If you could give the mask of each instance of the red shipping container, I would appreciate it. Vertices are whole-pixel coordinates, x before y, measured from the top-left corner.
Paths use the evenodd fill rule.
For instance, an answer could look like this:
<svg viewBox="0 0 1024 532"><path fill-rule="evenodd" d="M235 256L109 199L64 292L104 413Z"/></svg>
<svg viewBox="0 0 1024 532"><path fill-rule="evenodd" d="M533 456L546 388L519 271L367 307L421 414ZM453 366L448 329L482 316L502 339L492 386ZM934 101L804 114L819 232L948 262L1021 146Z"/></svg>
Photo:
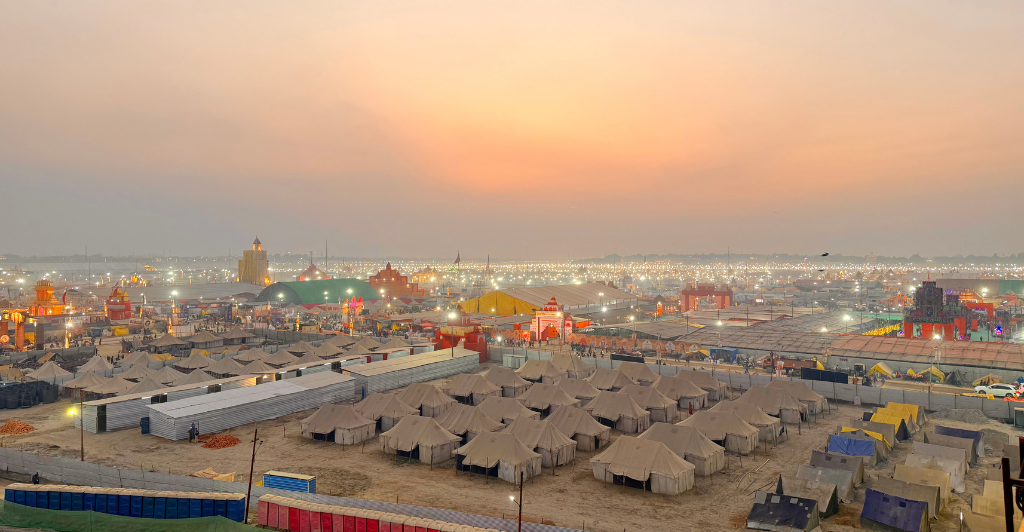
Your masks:
<svg viewBox="0 0 1024 532"><path fill-rule="evenodd" d="M309 510L309 526L311 532L321 532L321 519L319 511L315 511Z"/></svg>
<svg viewBox="0 0 1024 532"><path fill-rule="evenodd" d="M299 508L288 507L288 529L292 532L300 532L299 513Z"/></svg>
<svg viewBox="0 0 1024 532"><path fill-rule="evenodd" d="M299 511L299 532L310 532L310 521L309 514L308 510L300 508Z"/></svg>
<svg viewBox="0 0 1024 532"><path fill-rule="evenodd" d="M325 512L320 513L321 521L321 532L333 532L333 514Z"/></svg>
<svg viewBox="0 0 1024 532"><path fill-rule="evenodd" d="M278 528L279 518L279 505L274 503L268 503L268 527L273 528Z"/></svg>

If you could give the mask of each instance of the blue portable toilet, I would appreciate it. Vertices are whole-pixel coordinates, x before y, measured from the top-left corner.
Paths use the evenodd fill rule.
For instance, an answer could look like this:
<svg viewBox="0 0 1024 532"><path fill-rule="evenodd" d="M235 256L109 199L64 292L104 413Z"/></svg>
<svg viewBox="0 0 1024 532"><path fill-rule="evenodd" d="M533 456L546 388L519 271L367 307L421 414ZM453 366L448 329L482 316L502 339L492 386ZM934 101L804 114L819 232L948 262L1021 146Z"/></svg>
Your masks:
<svg viewBox="0 0 1024 532"><path fill-rule="evenodd" d="M25 500L25 505L31 507L37 507L37 491L26 491L25 494L26 495Z"/></svg>
<svg viewBox="0 0 1024 532"><path fill-rule="evenodd" d="M194 518L203 517L202 506L203 502L202 499L194 498L188 499L189 503L189 517Z"/></svg>
<svg viewBox="0 0 1024 532"><path fill-rule="evenodd" d="M123 492L118 494L118 511L117 515L124 516L129 516L131 512L131 496L128 494Z"/></svg>
<svg viewBox="0 0 1024 532"><path fill-rule="evenodd" d="M227 500L227 506L226 517L231 520L241 523L244 518L245 504L246 499L243 495L241 498L235 498Z"/></svg>
<svg viewBox="0 0 1024 532"><path fill-rule="evenodd" d="M5 501L13 502L13 503L21 505L25 505L26 492L22 490L7 489L5 492Z"/></svg>
<svg viewBox="0 0 1024 532"><path fill-rule="evenodd" d="M95 496L94 510L101 513L108 513L107 504L107 493L96 493Z"/></svg>
<svg viewBox="0 0 1024 532"><path fill-rule="evenodd" d="M142 517L143 495L131 495L130 500L130 511L129 515L132 517Z"/></svg>
<svg viewBox="0 0 1024 532"><path fill-rule="evenodd" d="M182 519L186 519L190 517L190 508L189 499L181 497L176 498L178 511L177 518Z"/></svg>
<svg viewBox="0 0 1024 532"><path fill-rule="evenodd" d="M72 493L70 492L63 491L59 492L60 498L59 509L61 510L68 511L72 510Z"/></svg>
<svg viewBox="0 0 1024 532"><path fill-rule="evenodd" d="M60 500L61 496L60 492L56 491L50 491L48 499L49 499L49 509L59 510L61 502Z"/></svg>
<svg viewBox="0 0 1024 532"><path fill-rule="evenodd" d="M227 500L219 498L214 500L215 507L214 510L214 514L218 516L226 516L227 504Z"/></svg>
<svg viewBox="0 0 1024 532"><path fill-rule="evenodd" d="M71 511L82 511L84 508L84 500L85 492L71 492Z"/></svg>
<svg viewBox="0 0 1024 532"><path fill-rule="evenodd" d="M143 496L142 498L141 517L146 518L153 518L154 514L155 506L155 498L151 496Z"/></svg>
<svg viewBox="0 0 1024 532"><path fill-rule="evenodd" d="M7 502L15 502L15 490L10 488L6 488L5 491L4 496L4 500Z"/></svg>
<svg viewBox="0 0 1024 532"><path fill-rule="evenodd" d="M158 519L164 519L166 511L166 494L163 492L156 492L154 499L154 505L153 518Z"/></svg>
<svg viewBox="0 0 1024 532"><path fill-rule="evenodd" d="M202 512L201 516L204 517L215 516L215 501L212 499L204 498L200 501L202 502Z"/></svg>
<svg viewBox="0 0 1024 532"><path fill-rule="evenodd" d="M107 501L108 503L108 509L107 513L113 515L120 515L121 501L122 495L118 492L108 493ZM124 514L127 515L127 510Z"/></svg>
<svg viewBox="0 0 1024 532"><path fill-rule="evenodd" d="M95 500L96 494L92 492L88 492L83 494L83 511L95 511Z"/></svg>

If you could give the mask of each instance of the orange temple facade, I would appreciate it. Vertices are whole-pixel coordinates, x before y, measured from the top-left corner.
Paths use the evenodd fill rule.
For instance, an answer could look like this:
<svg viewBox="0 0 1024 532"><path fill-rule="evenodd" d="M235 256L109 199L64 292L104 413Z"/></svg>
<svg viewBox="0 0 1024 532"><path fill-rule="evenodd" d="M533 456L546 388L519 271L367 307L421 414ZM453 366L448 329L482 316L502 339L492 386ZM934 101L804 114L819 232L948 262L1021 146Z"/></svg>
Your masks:
<svg viewBox="0 0 1024 532"><path fill-rule="evenodd" d="M37 282L35 289L36 293L36 299L29 309L29 314L33 316L48 316L63 315L66 305L59 300L54 295L54 288L49 280L44 279Z"/></svg>
<svg viewBox="0 0 1024 532"><path fill-rule="evenodd" d="M426 291L420 288L418 283L410 282L407 276L403 275L388 262L386 267L368 279L368 282L379 294L383 289L385 297L396 298L403 296L422 297L426 295Z"/></svg>

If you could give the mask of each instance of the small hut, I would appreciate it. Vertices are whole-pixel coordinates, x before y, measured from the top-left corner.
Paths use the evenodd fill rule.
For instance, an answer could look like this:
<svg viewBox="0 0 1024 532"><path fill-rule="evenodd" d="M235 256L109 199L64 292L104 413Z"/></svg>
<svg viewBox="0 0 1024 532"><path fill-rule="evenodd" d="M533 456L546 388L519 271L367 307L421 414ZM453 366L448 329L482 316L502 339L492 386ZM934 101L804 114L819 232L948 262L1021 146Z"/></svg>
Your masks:
<svg viewBox="0 0 1024 532"><path fill-rule="evenodd" d="M433 418L411 415L403 418L391 429L381 434L380 439L384 451L417 460L421 462L430 464L442 462L454 457L456 448L461 444L461 438L449 432L439 425Z"/></svg>
<svg viewBox="0 0 1024 532"><path fill-rule="evenodd" d="M414 383L397 394L397 397L404 403L415 409L419 410L421 416L428 417L438 417L444 413L451 405L456 403L456 400L446 395L435 386L427 383Z"/></svg>
<svg viewBox="0 0 1024 532"><path fill-rule="evenodd" d="M554 409L554 412L546 419L563 434L577 442L577 449L581 451L593 451L607 444L610 439L610 428L598 422L586 411L581 408L572 406L563 406Z"/></svg>
<svg viewBox="0 0 1024 532"><path fill-rule="evenodd" d="M375 433L375 424L374 420L363 418L351 405L343 405L325 404L312 415L300 422L301 431L303 436L311 439L338 443L348 445L359 443L365 440L372 438Z"/></svg>
<svg viewBox="0 0 1024 532"><path fill-rule="evenodd" d="M694 484L694 466L673 453L665 444L657 441L627 436L621 436L603 452L591 459L594 477L601 481L668 495L675 495L692 488Z"/></svg>
<svg viewBox="0 0 1024 532"><path fill-rule="evenodd" d="M444 387L445 394L446 393L460 403L470 405L479 405L488 397L495 396L500 397L502 394L502 388L492 383L479 374L462 374L453 376Z"/></svg>

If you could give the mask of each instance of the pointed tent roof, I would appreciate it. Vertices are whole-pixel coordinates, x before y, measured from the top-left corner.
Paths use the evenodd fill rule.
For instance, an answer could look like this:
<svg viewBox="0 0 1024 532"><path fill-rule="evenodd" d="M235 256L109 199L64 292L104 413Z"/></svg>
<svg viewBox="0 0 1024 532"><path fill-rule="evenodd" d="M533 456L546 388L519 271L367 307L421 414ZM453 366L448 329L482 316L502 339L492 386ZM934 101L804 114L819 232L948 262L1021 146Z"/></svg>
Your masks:
<svg viewBox="0 0 1024 532"><path fill-rule="evenodd" d="M375 424L374 420L364 418L350 405L325 404L311 416L300 421L301 430L305 432L326 434L338 429L353 429Z"/></svg>
<svg viewBox="0 0 1024 532"><path fill-rule="evenodd" d="M727 434L732 434L746 437L758 434L760 430L746 422L734 413L728 412L720 412L698 411L677 425L695 427L711 440L724 440Z"/></svg>
<svg viewBox="0 0 1024 532"><path fill-rule="evenodd" d="M130 380L141 380L155 373L155 371L150 369L145 364L137 364L131 366L129 369L119 374L122 378Z"/></svg>
<svg viewBox="0 0 1024 532"><path fill-rule="evenodd" d="M87 392L104 395L115 394L119 394L123 393L137 385L137 383L129 381L120 377L119 375L114 375L112 378L108 379L103 383L93 387L86 388Z"/></svg>
<svg viewBox="0 0 1024 532"><path fill-rule="evenodd" d="M416 383L411 385L396 395L402 402L418 410L421 406L436 407L446 404L456 403L456 400L445 394L432 384L424 383Z"/></svg>
<svg viewBox="0 0 1024 532"><path fill-rule="evenodd" d="M361 346L369 350L372 350L381 347L381 344L369 336L364 336L354 345L358 347Z"/></svg>
<svg viewBox="0 0 1024 532"><path fill-rule="evenodd" d="M357 341L357 339L350 336L344 335L337 335L325 341L332 345L343 348L355 344Z"/></svg>
<svg viewBox="0 0 1024 532"><path fill-rule="evenodd" d="M596 437L604 432L609 432L610 428L600 423L596 420L587 412L581 408L570 406L563 406L557 408L547 419L551 424L563 434L569 437L579 434Z"/></svg>
<svg viewBox="0 0 1024 532"><path fill-rule="evenodd" d="M315 365L321 365L329 363L322 358L318 356L313 352L308 352L296 360L294 364L304 364L312 366Z"/></svg>
<svg viewBox="0 0 1024 532"><path fill-rule="evenodd" d="M519 417L527 417L538 418L539 414L527 408L514 398L491 396L486 398L482 404L478 406L480 410L493 419L501 421L509 420L513 420Z"/></svg>
<svg viewBox="0 0 1024 532"><path fill-rule="evenodd" d="M357 345L346 352L345 353L346 356L363 356L372 353L366 347Z"/></svg>
<svg viewBox="0 0 1024 532"><path fill-rule="evenodd" d="M676 400L670 399L655 388L651 387L636 385L628 385L617 393L629 395L640 407L646 410L656 408L664 408L677 405Z"/></svg>
<svg viewBox="0 0 1024 532"><path fill-rule="evenodd" d="M107 378L101 377L92 372L84 372L81 377L66 382L62 385L66 388L77 389L87 388L100 385L107 381Z"/></svg>
<svg viewBox="0 0 1024 532"><path fill-rule="evenodd" d="M660 376L653 371L650 367L643 363L637 362L622 362L617 369L633 381L638 382L642 380L652 382L656 381Z"/></svg>
<svg viewBox="0 0 1024 532"><path fill-rule="evenodd" d="M297 354L310 353L315 351L317 348L304 341L299 342L291 345L285 349L288 353Z"/></svg>
<svg viewBox="0 0 1024 532"><path fill-rule="evenodd" d="M599 368L589 377L586 380L600 390L610 390L613 388L621 388L635 383L619 370L615 370Z"/></svg>
<svg viewBox="0 0 1024 532"><path fill-rule="evenodd" d="M441 426L453 434L460 435L472 432L479 434L496 431L502 429L504 425L488 416L477 407L463 404L452 404L440 417L436 418Z"/></svg>
<svg viewBox="0 0 1024 532"><path fill-rule="evenodd" d="M178 381L174 383L174 386L180 386L184 385L197 384L218 379L216 377L212 376L202 369L196 369Z"/></svg>
<svg viewBox="0 0 1024 532"><path fill-rule="evenodd" d="M600 393L599 389L593 386L588 380L582 379L563 379L559 381L558 386L569 395L576 398L589 401L595 397Z"/></svg>
<svg viewBox="0 0 1024 532"><path fill-rule="evenodd" d="M718 391L727 389L727 384L717 379L710 374L705 372L692 370L691 371L681 370L675 375L676 379L682 378L690 381L702 389L710 391Z"/></svg>
<svg viewBox="0 0 1024 532"><path fill-rule="evenodd" d="M323 359L334 357L343 354L344 350L337 346L325 341L313 351L313 354Z"/></svg>
<svg viewBox="0 0 1024 532"><path fill-rule="evenodd" d="M300 359L285 350L279 350L274 353L270 354L262 359L261 361L267 364L277 366L292 365Z"/></svg>
<svg viewBox="0 0 1024 532"><path fill-rule="evenodd" d="M187 358L180 360L174 364L175 366L186 369L198 369L210 366L212 363L209 358L194 350Z"/></svg>
<svg viewBox="0 0 1024 532"><path fill-rule="evenodd" d="M487 371L483 375L487 380L496 385L504 387L526 388L531 384L518 375L513 369L501 366L494 366Z"/></svg>
<svg viewBox="0 0 1024 532"><path fill-rule="evenodd" d="M717 453L724 453L724 448L715 443L694 427L677 425L666 423L658 422L652 424L650 428L638 436L639 438L662 442L671 450L683 459L687 454L704 458L709 457Z"/></svg>
<svg viewBox="0 0 1024 532"><path fill-rule="evenodd" d="M734 401L752 404L759 406L765 413L773 415L780 415L781 410L791 410L801 412L807 412L807 406L784 390L776 388L768 388L764 386L753 386Z"/></svg>
<svg viewBox="0 0 1024 532"><path fill-rule="evenodd" d="M590 460L593 462L607 464L607 470L616 475L621 475L635 480L644 481L653 473L672 478L677 477L695 469L694 465L688 463L673 452L663 443L649 439L643 439L627 436L621 436L604 451Z"/></svg>
<svg viewBox="0 0 1024 532"><path fill-rule="evenodd" d="M429 447L433 447L461 441L461 437L455 435L441 427L434 418L415 415L409 415L404 417L391 429L381 434L381 439L386 442L388 447L404 451L411 451L421 445Z"/></svg>
<svg viewBox="0 0 1024 532"><path fill-rule="evenodd" d="M166 388L168 386L156 381L151 377L147 377L143 379L133 387L119 395L125 395L149 392Z"/></svg>
<svg viewBox="0 0 1024 532"><path fill-rule="evenodd" d="M410 345L399 337L395 336L390 339L383 347L386 348L396 348L409 347Z"/></svg>
<svg viewBox="0 0 1024 532"><path fill-rule="evenodd" d="M199 343L204 343L219 342L223 340L219 337L206 330L204 330L199 333L191 337L189 341L194 344Z"/></svg>
<svg viewBox="0 0 1024 532"><path fill-rule="evenodd" d="M545 377L555 379L565 375L546 360L529 360L515 372L524 379L539 381Z"/></svg>
<svg viewBox="0 0 1024 532"><path fill-rule="evenodd" d="M520 417L507 426L502 432L513 434L529 448L534 449L555 450L567 447L576 447L576 442L560 432L550 422Z"/></svg>
<svg viewBox="0 0 1024 532"><path fill-rule="evenodd" d="M85 372L106 371L112 369L113 366L106 358L99 355L95 355L86 362L86 363L79 367L78 372Z"/></svg>
<svg viewBox="0 0 1024 532"><path fill-rule="evenodd" d="M220 338L227 340L239 339L243 339L255 337L255 335L246 331L239 326L237 326L220 335Z"/></svg>
<svg viewBox="0 0 1024 532"><path fill-rule="evenodd" d="M473 394L487 394L500 393L501 389L500 387L492 383L479 374L460 374L454 376L448 383L445 388L447 395L465 397Z"/></svg>
<svg viewBox="0 0 1024 532"><path fill-rule="evenodd" d="M582 372L591 371L595 368L586 364L579 356L574 353L554 353L548 361L559 371L562 372Z"/></svg>
<svg viewBox="0 0 1024 532"><path fill-rule="evenodd" d="M168 333L154 340L147 345L157 347L164 347L185 346L189 343L180 340Z"/></svg>
<svg viewBox="0 0 1024 532"><path fill-rule="evenodd" d="M376 420L382 417L395 417L419 414L417 410L399 400L395 395L377 392L370 395L358 403L353 406L362 416L371 419Z"/></svg>
<svg viewBox="0 0 1024 532"><path fill-rule="evenodd" d="M819 411L824 408L826 404L826 400L824 396L815 392L804 382L778 380L771 380L767 387L770 389L774 388L784 390L791 395L800 401L817 404L819 407Z"/></svg>
<svg viewBox="0 0 1024 532"><path fill-rule="evenodd" d="M51 360L49 360L37 369L30 372L25 375L25 378L35 380L42 380L53 379L70 375L71 373L63 369Z"/></svg>
<svg viewBox="0 0 1024 532"><path fill-rule="evenodd" d="M231 358L225 357L204 369L208 373L223 375L240 375L244 374L244 366Z"/></svg>
<svg viewBox="0 0 1024 532"><path fill-rule="evenodd" d="M780 420L765 413L761 408L754 404L731 401L721 401L709 410L711 412L732 412L748 423L755 426L768 426L781 424Z"/></svg>
<svg viewBox="0 0 1024 532"><path fill-rule="evenodd" d="M245 375L273 374L277 372L277 369L268 365L261 360L257 360L246 365L243 369Z"/></svg>
<svg viewBox="0 0 1024 532"><path fill-rule="evenodd" d="M118 361L117 365L121 367L126 367L140 364L147 365L151 360L146 352L141 351L137 351L131 353L122 360Z"/></svg>
<svg viewBox="0 0 1024 532"><path fill-rule="evenodd" d="M165 384L171 384L185 377L185 374L174 369L170 366L165 366L151 376L152 379Z"/></svg>
<svg viewBox="0 0 1024 532"><path fill-rule="evenodd" d="M543 384L539 383L533 385L525 392L517 398L525 407L541 410L556 406L576 406L580 405L580 400L568 394L555 384Z"/></svg>
<svg viewBox="0 0 1024 532"><path fill-rule="evenodd" d="M252 362L258 360L270 355L263 350L254 348L240 351L238 354L233 357L236 361L243 362Z"/></svg>
<svg viewBox="0 0 1024 532"><path fill-rule="evenodd" d="M638 405L628 394L623 394L606 391L601 391L597 397L592 400L582 408L593 416L604 418L614 422L624 416L629 418L640 419L647 417L649 413Z"/></svg>
<svg viewBox="0 0 1024 532"><path fill-rule="evenodd" d="M456 450L456 454L464 456L462 464L490 468L501 462L513 467L519 467L530 461L540 459L540 455L531 450L518 439L515 435L506 433L494 432L478 436L465 445Z"/></svg>
<svg viewBox="0 0 1024 532"><path fill-rule="evenodd" d="M709 393L690 381L686 379L667 377L662 377L654 386L657 390L669 398L676 401L682 398L706 397Z"/></svg>

